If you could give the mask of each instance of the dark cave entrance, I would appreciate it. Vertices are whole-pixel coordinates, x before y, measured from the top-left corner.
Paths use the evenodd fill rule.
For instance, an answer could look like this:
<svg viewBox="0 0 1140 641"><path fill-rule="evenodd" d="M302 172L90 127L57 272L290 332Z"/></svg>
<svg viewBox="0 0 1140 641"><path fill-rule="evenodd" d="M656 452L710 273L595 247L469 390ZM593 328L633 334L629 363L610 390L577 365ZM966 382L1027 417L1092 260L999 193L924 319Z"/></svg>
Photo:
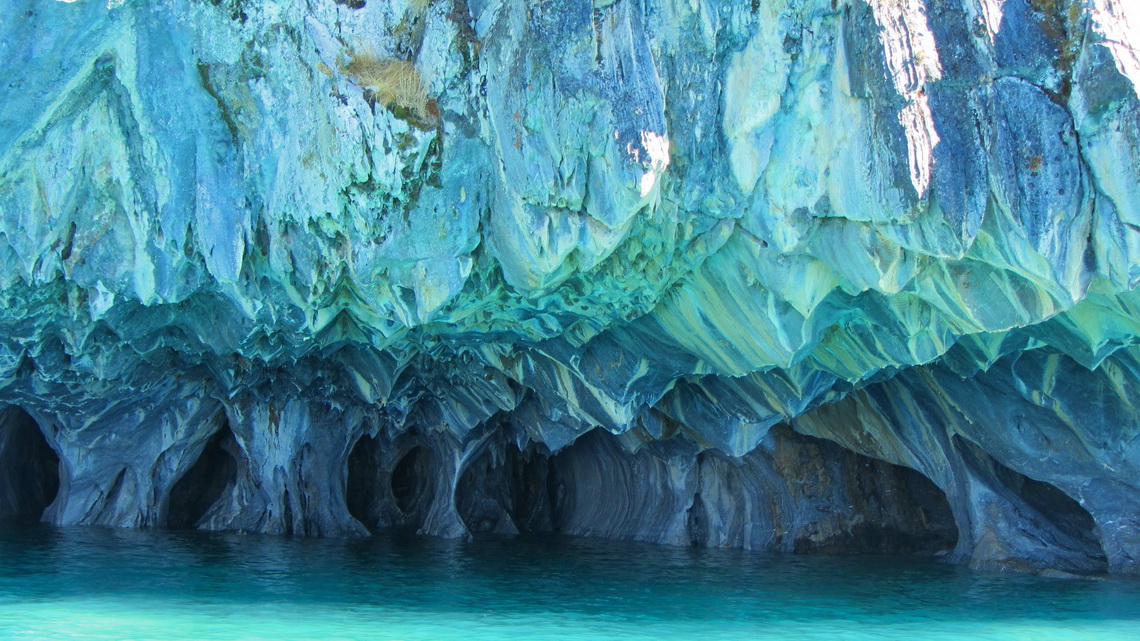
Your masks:
<svg viewBox="0 0 1140 641"><path fill-rule="evenodd" d="M365 435L359 439L349 454L347 465L346 503L350 515L372 532L380 526L382 519L382 506L385 502L384 487L388 480L382 464L380 443L374 437Z"/></svg>
<svg viewBox="0 0 1140 641"><path fill-rule="evenodd" d="M465 466L456 485L455 509L472 534L557 533L579 536L683 543L698 547L726 547L782 550L799 553L938 555L952 551L957 543L958 531L948 499L938 486L916 470L859 455L831 442L800 435L785 429L776 431L776 450L758 450L743 457L729 457L714 451L694 452L683 443L656 444L633 453L623 448L617 438L601 429L590 432L555 454L533 445L521 451L513 442L493 442ZM691 466L695 456L689 496L671 485L672 472ZM789 539L770 541L756 527L785 531ZM680 515L683 520L683 536L668 530Z"/></svg>
<svg viewBox="0 0 1140 641"><path fill-rule="evenodd" d="M432 447L425 445L414 445L409 449L367 435L360 438L353 447L347 459L347 484L345 490L345 501L350 515L372 532L387 528L416 532L421 529L432 515L442 485L450 478Z"/></svg>
<svg viewBox="0 0 1140 641"><path fill-rule="evenodd" d="M891 510L893 514L902 515L899 524L870 523L861 527L856 525L855 532L864 538L863 551L883 553L894 553L930 556L948 554L955 548L958 542L959 532L948 497L934 482L917 470L884 462L878 462L894 479L895 486L887 485L869 496L869 506L881 506L898 500L899 507ZM864 462L864 469L873 467Z"/></svg>
<svg viewBox="0 0 1140 641"><path fill-rule="evenodd" d="M1015 495L1047 521L1068 540L1063 542L1074 551L1084 555L1107 567L1107 557L1101 545L1093 517L1075 500L1054 485L1033 479L993 461L993 468L1002 486Z"/></svg>
<svg viewBox="0 0 1140 641"><path fill-rule="evenodd" d="M235 485L237 474L237 459L240 449L229 425L224 422L222 426L207 442L194 465L175 483L170 492L167 519L167 527L171 529L194 529L210 509L222 496L226 489Z"/></svg>
<svg viewBox="0 0 1140 641"><path fill-rule="evenodd" d="M414 519L419 516L420 522L430 506L434 493L432 485L433 477L432 453L424 446L416 446L407 452L393 467L390 483L390 489L398 510L406 516Z"/></svg>
<svg viewBox="0 0 1140 641"><path fill-rule="evenodd" d="M502 447L495 445L485 450L465 467L456 487L455 502L457 513L471 533L510 534L528 532L554 532L552 505L550 498L550 467L548 454L530 450L521 452L513 443Z"/></svg>
<svg viewBox="0 0 1140 641"><path fill-rule="evenodd" d="M59 462L58 455L49 445L37 422L21 407L11 406L0 411L0 521L27 523L39 521L47 507L54 501L60 487Z"/></svg>
<svg viewBox="0 0 1140 641"><path fill-rule="evenodd" d="M792 551L799 554L873 554L937 556L951 553L958 543L959 531L950 502L945 492L929 478L915 469L860 454L832 441L805 435L781 427L772 429L777 441L772 460L784 480L781 490L811 518L796 518L799 528L793 534Z"/></svg>

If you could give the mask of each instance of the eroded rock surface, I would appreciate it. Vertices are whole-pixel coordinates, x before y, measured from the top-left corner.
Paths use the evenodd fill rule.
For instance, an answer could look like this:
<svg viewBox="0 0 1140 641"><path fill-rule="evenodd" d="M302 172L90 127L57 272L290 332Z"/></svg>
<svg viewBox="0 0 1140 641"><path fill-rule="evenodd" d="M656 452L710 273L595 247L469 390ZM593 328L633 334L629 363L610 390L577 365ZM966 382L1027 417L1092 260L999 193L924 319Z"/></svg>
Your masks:
<svg viewBox="0 0 1140 641"><path fill-rule="evenodd" d="M133 527L168 526L344 537L387 526L446 536L541 531L752 549L941 552L981 567L1140 572L1140 293L1140 12L1126 0L548 0L247 1L2 0L0 55L8 69L0 88L0 445L0 517Z"/></svg>

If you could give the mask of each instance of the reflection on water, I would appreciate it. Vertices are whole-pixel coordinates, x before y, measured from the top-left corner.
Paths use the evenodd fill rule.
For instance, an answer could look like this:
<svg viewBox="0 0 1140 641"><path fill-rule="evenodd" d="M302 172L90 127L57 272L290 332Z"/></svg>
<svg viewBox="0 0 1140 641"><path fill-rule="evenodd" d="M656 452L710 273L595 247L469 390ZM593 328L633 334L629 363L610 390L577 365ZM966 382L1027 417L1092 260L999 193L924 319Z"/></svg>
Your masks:
<svg viewBox="0 0 1140 641"><path fill-rule="evenodd" d="M1140 581L1131 578L1063 579L977 573L932 561L871 557L796 557L561 538L496 539L470 542L388 537L359 540L293 540L275 537L37 527L0 531L0 638L145 639L590 639L978 639L1133 639L1140 619Z"/></svg>

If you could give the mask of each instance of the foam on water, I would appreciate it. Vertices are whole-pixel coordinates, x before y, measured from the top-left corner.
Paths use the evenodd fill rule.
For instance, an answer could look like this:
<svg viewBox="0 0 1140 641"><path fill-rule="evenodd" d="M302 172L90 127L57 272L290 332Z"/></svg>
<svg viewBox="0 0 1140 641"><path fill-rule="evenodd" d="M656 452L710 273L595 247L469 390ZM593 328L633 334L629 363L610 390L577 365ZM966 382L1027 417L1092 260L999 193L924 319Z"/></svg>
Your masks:
<svg viewBox="0 0 1140 641"><path fill-rule="evenodd" d="M39 528L0 531L0 639L257 639L273 640L426 639L787 639L840 641L874 639L1065 639L1134 639L1140 616L1140 582L1133 579L1064 579L977 573L933 561L859 557L783 557L724 550L701 550L598 541L548 538L463 542L418 538L378 537L366 540L293 540L275 537Z"/></svg>

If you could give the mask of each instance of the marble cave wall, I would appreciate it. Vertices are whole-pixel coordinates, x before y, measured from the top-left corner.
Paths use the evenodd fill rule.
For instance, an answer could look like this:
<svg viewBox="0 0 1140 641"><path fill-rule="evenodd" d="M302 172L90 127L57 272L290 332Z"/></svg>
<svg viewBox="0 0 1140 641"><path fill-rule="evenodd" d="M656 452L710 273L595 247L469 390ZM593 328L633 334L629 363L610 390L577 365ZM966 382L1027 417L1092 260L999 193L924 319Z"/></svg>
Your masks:
<svg viewBox="0 0 1140 641"><path fill-rule="evenodd" d="M173 527L315 536L358 536L387 527L449 537L540 532L792 552L930 553L983 568L1140 573L1140 131L1140 8L1128 0L0 0L0 419L0 518L122 527Z"/></svg>

